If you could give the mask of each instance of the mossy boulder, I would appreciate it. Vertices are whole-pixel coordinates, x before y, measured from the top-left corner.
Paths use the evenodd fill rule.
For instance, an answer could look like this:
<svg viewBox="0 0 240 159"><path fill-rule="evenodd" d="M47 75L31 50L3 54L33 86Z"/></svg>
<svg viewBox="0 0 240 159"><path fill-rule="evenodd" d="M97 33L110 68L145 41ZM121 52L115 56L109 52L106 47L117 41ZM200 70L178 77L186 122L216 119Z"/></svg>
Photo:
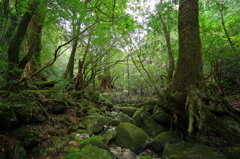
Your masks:
<svg viewBox="0 0 240 159"><path fill-rule="evenodd" d="M138 154L145 150L146 149L148 145L149 137L142 129L130 123L121 123L117 126L116 130L116 134L117 133L115 141L116 143L117 144L122 147L128 148L135 153Z"/></svg>
<svg viewBox="0 0 240 159"><path fill-rule="evenodd" d="M94 136L92 137L91 137L82 141L78 143L77 142L77 146L81 148L82 147L87 146L91 146L89 145L95 146L99 148L104 149L110 152L110 150L108 146L107 147L106 142L104 138L100 136Z"/></svg>
<svg viewBox="0 0 240 159"><path fill-rule="evenodd" d="M182 143L172 144L168 146L164 149L162 158L165 159L226 159L226 157L216 152L211 148L203 145L198 144L181 142Z"/></svg>
<svg viewBox="0 0 240 159"><path fill-rule="evenodd" d="M154 137L160 133L168 130L164 127L164 126L157 122L152 118L150 116L147 112L144 111L144 109L140 109L138 112L137 110L133 116L134 124L140 127L149 135L153 137Z"/></svg>
<svg viewBox="0 0 240 159"><path fill-rule="evenodd" d="M170 141L174 138L175 138L173 134L171 133L173 132L163 132L159 134L154 138L153 138L152 142L152 146L155 151L159 151L163 148L164 144Z"/></svg>
<svg viewBox="0 0 240 159"><path fill-rule="evenodd" d="M17 140L12 140L10 141L9 141L7 145L5 145L4 151L5 151L7 158L8 159L25 159L27 158L26 151L21 141Z"/></svg>
<svg viewBox="0 0 240 159"><path fill-rule="evenodd" d="M113 129L109 129L101 136L103 136L105 140L107 145L109 145L111 141L113 141L116 137L116 132L115 128L111 128Z"/></svg>
<svg viewBox="0 0 240 159"><path fill-rule="evenodd" d="M112 155L107 151L103 149L98 148L94 146L84 146L81 150L80 152L70 153L70 154L63 157L61 158L64 159L113 159Z"/></svg>
<svg viewBox="0 0 240 159"><path fill-rule="evenodd" d="M121 112L122 112L127 115L131 118L132 118L134 114L137 110L139 108L133 107L120 107L116 108L116 111Z"/></svg>
<svg viewBox="0 0 240 159"><path fill-rule="evenodd" d="M171 118L165 113L161 110L159 110L152 115L153 119L161 124L163 124L165 126L169 126L171 121Z"/></svg>
<svg viewBox="0 0 240 159"><path fill-rule="evenodd" d="M121 112L110 112L106 113L106 116L110 117L112 120L111 122L110 120L110 125L115 126L116 126L121 122L128 122L128 123L132 122L132 118L131 118L127 115Z"/></svg>
<svg viewBox="0 0 240 159"><path fill-rule="evenodd" d="M101 132L103 130L104 126L101 115L95 114L93 115L89 115L85 117L83 121L86 125L87 129L91 131L95 134L97 134Z"/></svg>
<svg viewBox="0 0 240 159"><path fill-rule="evenodd" d="M64 151L67 155L68 154L76 152L79 152L80 150L80 148L76 147L69 147L71 148L64 149Z"/></svg>
<svg viewBox="0 0 240 159"><path fill-rule="evenodd" d="M239 159L240 157L240 147L225 147L223 150L223 152L227 158L228 159Z"/></svg>

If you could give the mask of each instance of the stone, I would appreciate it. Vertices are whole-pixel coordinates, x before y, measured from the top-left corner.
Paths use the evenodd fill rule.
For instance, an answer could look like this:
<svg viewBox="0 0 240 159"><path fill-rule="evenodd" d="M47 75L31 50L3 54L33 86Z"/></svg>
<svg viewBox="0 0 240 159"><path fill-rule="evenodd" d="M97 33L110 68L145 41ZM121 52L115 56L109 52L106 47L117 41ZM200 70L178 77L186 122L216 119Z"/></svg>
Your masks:
<svg viewBox="0 0 240 159"><path fill-rule="evenodd" d="M116 132L115 128L111 128L107 130L102 136L103 136L105 140L107 145L109 145L111 141L113 141L116 137Z"/></svg>
<svg viewBox="0 0 240 159"><path fill-rule="evenodd" d="M154 150L158 152L161 151L165 143L169 142L170 141L174 138L175 138L173 134L171 133L173 132L168 131L170 132L163 132L159 134L154 138L153 138L152 142L152 146Z"/></svg>
<svg viewBox="0 0 240 159"><path fill-rule="evenodd" d="M115 140L116 144L122 147L128 148L135 153L138 154L145 150L147 148L149 140L149 136L140 128L130 123L121 123L117 126L116 131L117 135Z"/></svg>
<svg viewBox="0 0 240 159"><path fill-rule="evenodd" d="M86 159L113 159L112 154L107 151L103 149L98 148L94 146L85 146L80 150L82 151L78 152L71 153L68 155L62 157L62 159L81 159L79 158Z"/></svg>
<svg viewBox="0 0 240 159"><path fill-rule="evenodd" d="M89 115L85 117L83 121L86 125L86 128L91 131L95 134L97 134L101 132L102 132L103 128L104 128L104 124L103 124L101 116L97 114L93 114L95 115Z"/></svg>
<svg viewBox="0 0 240 159"><path fill-rule="evenodd" d="M216 152L211 148L203 145L191 143L181 142L182 143L171 144L169 145L164 149L162 159L226 159L226 157Z"/></svg>
<svg viewBox="0 0 240 159"><path fill-rule="evenodd" d="M137 110L139 108L131 107L119 107L115 109L117 110L116 111L122 112L127 115L131 118L132 118L132 117Z"/></svg>
<svg viewBox="0 0 240 159"><path fill-rule="evenodd" d="M55 102L52 106L52 110L50 111L54 114L60 114L64 112L66 110L67 106L64 102L56 101L58 102Z"/></svg>
<svg viewBox="0 0 240 159"><path fill-rule="evenodd" d="M154 137L158 135L158 134L162 132L167 131L167 130L164 126L157 122L153 119L151 118L149 114L142 109L139 110L141 111L136 111L133 117L134 122L133 123L137 126L141 127L148 135Z"/></svg>

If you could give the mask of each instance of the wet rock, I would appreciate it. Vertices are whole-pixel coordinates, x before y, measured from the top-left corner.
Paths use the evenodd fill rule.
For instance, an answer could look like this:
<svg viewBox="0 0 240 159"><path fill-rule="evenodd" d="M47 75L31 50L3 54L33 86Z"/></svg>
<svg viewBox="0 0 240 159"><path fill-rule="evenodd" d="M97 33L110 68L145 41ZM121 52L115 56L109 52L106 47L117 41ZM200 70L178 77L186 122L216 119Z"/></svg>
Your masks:
<svg viewBox="0 0 240 159"><path fill-rule="evenodd" d="M135 153L138 154L145 150L147 148L149 140L149 136L140 128L130 123L121 123L117 126L116 130L116 134L117 133L115 141L117 145L127 148L128 148Z"/></svg>
<svg viewBox="0 0 240 159"><path fill-rule="evenodd" d="M137 110L137 108L133 107L120 107L116 108L116 111L121 112L122 112L127 115L128 115L131 119L133 115Z"/></svg>
<svg viewBox="0 0 240 159"><path fill-rule="evenodd" d="M154 137L160 133L168 130L162 125L151 118L150 115L148 115L143 109L139 109L141 110L136 111L133 117L134 123L136 125L140 127L150 136Z"/></svg>
<svg viewBox="0 0 240 159"><path fill-rule="evenodd" d="M175 138L173 134L171 133L173 132L163 132L159 134L152 140L152 146L155 151L159 151L163 148L164 144L170 141L174 138Z"/></svg>
<svg viewBox="0 0 240 159"><path fill-rule="evenodd" d="M26 151L23 146L22 142L18 140L11 140L5 147L5 154L6 152L7 159L25 159L27 158Z"/></svg>
<svg viewBox="0 0 240 159"><path fill-rule="evenodd" d="M68 155L62 157L62 159L73 159L86 158L95 159L93 158L98 159L102 158L105 159L113 159L112 155L107 151L103 149L98 148L93 146L84 146L81 150L80 152L71 153Z"/></svg>
<svg viewBox="0 0 240 159"><path fill-rule="evenodd" d="M182 143L172 144L167 146L164 150L162 158L165 159L170 159L168 158L177 159L215 159L226 159L226 157L214 151L212 148L198 144L188 143L180 142Z"/></svg>
<svg viewBox="0 0 240 159"><path fill-rule="evenodd" d="M240 147L225 147L223 150L223 152L225 155L227 159L239 159L240 157Z"/></svg>
<svg viewBox="0 0 240 159"><path fill-rule="evenodd" d="M106 115L107 116L111 118L113 120L115 120L121 122L130 122L128 123L132 122L132 119L127 115L121 112L107 112Z"/></svg>

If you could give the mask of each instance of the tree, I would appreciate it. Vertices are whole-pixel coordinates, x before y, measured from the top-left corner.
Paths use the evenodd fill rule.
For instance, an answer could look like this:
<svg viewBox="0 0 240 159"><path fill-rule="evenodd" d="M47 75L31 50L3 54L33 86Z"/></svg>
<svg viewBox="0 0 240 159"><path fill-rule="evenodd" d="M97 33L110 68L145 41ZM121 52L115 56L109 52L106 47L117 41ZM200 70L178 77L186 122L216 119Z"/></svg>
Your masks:
<svg viewBox="0 0 240 159"><path fill-rule="evenodd" d="M162 106L163 110L169 114L172 118L172 120L175 125L177 129L183 136L194 135L197 133L207 133L212 130L219 135L231 143L233 141L237 141L238 136L233 131L229 129L227 124L217 118L211 113L208 110L205 103L203 101L206 97L211 98L212 101L215 101L221 104L222 108L238 122L240 122L239 117L238 117L240 113L234 109L228 104L226 100L218 96L216 96L216 92L213 92L213 89L207 89L203 80L202 69L203 68L201 44L199 26L199 15L198 0L180 0L179 9L178 23L179 37L179 54L177 64L176 72L174 76L172 84L168 85L168 89L166 92L166 98L167 104ZM162 102L166 103L165 101Z"/></svg>
<svg viewBox="0 0 240 159"><path fill-rule="evenodd" d="M18 27L17 31L14 36L10 43L8 50L8 77L9 81L13 81L19 79L25 66L25 64L23 68L22 66L25 62L25 58L29 59L30 56L30 59L32 55L29 56L28 53L23 59L23 64L19 61L20 57L20 47L23 41L27 31L28 25L30 22L39 5L39 2L38 2L34 0L29 4L29 8L28 9L23 16L21 21Z"/></svg>

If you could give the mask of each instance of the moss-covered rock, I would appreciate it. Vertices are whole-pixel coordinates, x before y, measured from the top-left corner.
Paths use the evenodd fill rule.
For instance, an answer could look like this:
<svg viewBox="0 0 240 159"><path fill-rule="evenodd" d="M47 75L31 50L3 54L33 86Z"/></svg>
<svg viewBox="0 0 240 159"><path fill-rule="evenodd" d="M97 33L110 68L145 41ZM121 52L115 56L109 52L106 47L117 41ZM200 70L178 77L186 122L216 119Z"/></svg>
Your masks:
<svg viewBox="0 0 240 159"><path fill-rule="evenodd" d="M147 156L141 156L141 158L139 159L151 159Z"/></svg>
<svg viewBox="0 0 240 159"><path fill-rule="evenodd" d="M102 119L100 115L95 114L93 115L89 115L85 117L83 121L86 125L87 129L91 131L95 134L96 134L100 133L103 129L104 126L103 123Z"/></svg>
<svg viewBox="0 0 240 159"><path fill-rule="evenodd" d="M116 130L116 134L117 133L115 141L118 145L123 147L128 148L137 154L138 154L146 149L148 144L149 138L149 136L140 128L130 123L121 123L117 126Z"/></svg>
<svg viewBox="0 0 240 159"><path fill-rule="evenodd" d="M6 145L5 146L5 150L4 148L7 158L10 159L26 159L27 157L25 148L23 146L22 142L18 140L12 140Z"/></svg>
<svg viewBox="0 0 240 159"><path fill-rule="evenodd" d="M164 144L170 141L174 138L174 134L173 136L172 132L163 132L159 134L152 140L152 146L155 151L159 151L163 148Z"/></svg>
<svg viewBox="0 0 240 159"><path fill-rule="evenodd" d="M110 150L108 146L107 147L106 142L104 138L100 136L94 136L92 137L91 137L82 141L78 143L77 142L77 146L81 147L81 148L88 145L88 146L91 145L95 146L99 148L104 149L110 152Z"/></svg>
<svg viewBox="0 0 240 159"><path fill-rule="evenodd" d="M166 131L167 131L165 127L159 123L157 122L153 119L152 119L148 113L143 110L145 109L140 109L138 112L137 110L133 116L134 124L140 127L149 135L154 137L160 133Z"/></svg>
<svg viewBox="0 0 240 159"><path fill-rule="evenodd" d="M64 149L64 151L67 155L68 154L76 152L79 152L80 150L80 148L76 147L69 147L71 148Z"/></svg>
<svg viewBox="0 0 240 159"><path fill-rule="evenodd" d="M113 159L113 158L109 152L103 149L98 148L93 146L84 146L81 150L80 152L70 153L70 154L63 157L61 158L64 159Z"/></svg>
<svg viewBox="0 0 240 159"><path fill-rule="evenodd" d="M109 116L112 120L116 121L114 123L118 122L116 123L118 124L120 122L128 122L128 123L132 122L132 119L127 115L121 112L109 112L105 114L107 115L105 116ZM111 126L115 126L117 125L113 125ZM112 121L109 122L112 123Z"/></svg>
<svg viewBox="0 0 240 159"><path fill-rule="evenodd" d="M107 145L109 145L111 141L113 141L115 139L116 135L116 131L113 127L112 129L108 129L102 136L103 136L105 140Z"/></svg>
<svg viewBox="0 0 240 159"><path fill-rule="evenodd" d="M223 152L225 155L227 159L239 159L240 157L240 147L225 147L223 150Z"/></svg>
<svg viewBox="0 0 240 159"><path fill-rule="evenodd" d="M133 107L119 107L115 109L118 110L116 111L122 112L132 118L134 114L137 110L139 108Z"/></svg>
<svg viewBox="0 0 240 159"><path fill-rule="evenodd" d="M163 154L162 158L165 159L226 159L226 157L214 151L212 148L198 144L188 143L180 142L182 143L172 144L170 145L165 148Z"/></svg>

